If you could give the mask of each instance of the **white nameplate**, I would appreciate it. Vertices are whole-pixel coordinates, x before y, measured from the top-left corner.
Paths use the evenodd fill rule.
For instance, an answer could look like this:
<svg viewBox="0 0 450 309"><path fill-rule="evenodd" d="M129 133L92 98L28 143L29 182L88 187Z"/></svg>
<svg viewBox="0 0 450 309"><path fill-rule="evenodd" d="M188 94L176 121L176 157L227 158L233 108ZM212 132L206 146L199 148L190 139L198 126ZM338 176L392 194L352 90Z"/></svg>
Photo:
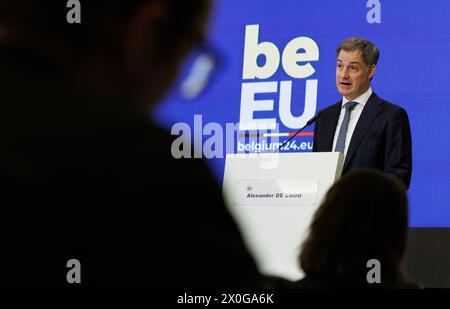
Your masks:
<svg viewBox="0 0 450 309"><path fill-rule="evenodd" d="M234 192L234 196L232 201L233 205L242 206L258 206L262 205L279 206L308 206L313 205L316 203L319 186L319 182L314 180L241 180L236 183Z"/></svg>

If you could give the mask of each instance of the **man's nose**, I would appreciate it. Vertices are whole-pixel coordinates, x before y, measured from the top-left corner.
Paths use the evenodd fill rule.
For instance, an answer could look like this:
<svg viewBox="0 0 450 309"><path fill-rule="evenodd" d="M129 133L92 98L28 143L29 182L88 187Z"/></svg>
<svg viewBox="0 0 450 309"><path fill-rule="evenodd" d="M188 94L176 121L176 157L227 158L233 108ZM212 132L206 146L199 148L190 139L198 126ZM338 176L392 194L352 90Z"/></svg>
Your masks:
<svg viewBox="0 0 450 309"><path fill-rule="evenodd" d="M343 68L341 72L341 77L345 79L349 78L349 72L348 68Z"/></svg>

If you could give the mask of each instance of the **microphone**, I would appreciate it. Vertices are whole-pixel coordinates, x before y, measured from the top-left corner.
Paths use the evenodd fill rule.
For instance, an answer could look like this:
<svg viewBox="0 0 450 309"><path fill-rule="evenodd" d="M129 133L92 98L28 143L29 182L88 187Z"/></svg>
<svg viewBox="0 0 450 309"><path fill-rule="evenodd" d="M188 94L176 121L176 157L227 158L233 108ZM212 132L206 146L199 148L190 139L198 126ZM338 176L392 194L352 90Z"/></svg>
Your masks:
<svg viewBox="0 0 450 309"><path fill-rule="evenodd" d="M272 153L274 153L278 152L290 141L300 133L307 127L314 123L322 114L322 111L319 111L315 116L308 120L305 126L304 126L300 129L297 132L284 142L282 144L277 150Z"/></svg>
<svg viewBox="0 0 450 309"><path fill-rule="evenodd" d="M308 121L304 127L300 129L300 131L298 131L298 133L295 134L301 133L299 132L304 129L305 127L309 126L315 122L322 114L322 111L319 111L316 115L309 120Z"/></svg>

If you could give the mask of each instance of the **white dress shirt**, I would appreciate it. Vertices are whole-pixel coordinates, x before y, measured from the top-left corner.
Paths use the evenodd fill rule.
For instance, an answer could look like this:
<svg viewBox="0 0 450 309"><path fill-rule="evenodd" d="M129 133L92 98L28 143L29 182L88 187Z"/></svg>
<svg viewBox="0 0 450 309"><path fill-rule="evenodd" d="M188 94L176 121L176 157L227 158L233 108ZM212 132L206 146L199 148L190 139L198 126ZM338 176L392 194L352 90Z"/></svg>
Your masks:
<svg viewBox="0 0 450 309"><path fill-rule="evenodd" d="M345 112L344 104L348 102L354 102L358 103L351 112L350 117L349 124L346 135L344 152L344 156L346 156L351 139L355 128L362 112L369 98L373 92L370 86L368 90L355 99L351 101L344 97L343 97L342 101L341 110L338 121L334 137L333 146L332 150L334 151L339 133L343 120Z"/></svg>

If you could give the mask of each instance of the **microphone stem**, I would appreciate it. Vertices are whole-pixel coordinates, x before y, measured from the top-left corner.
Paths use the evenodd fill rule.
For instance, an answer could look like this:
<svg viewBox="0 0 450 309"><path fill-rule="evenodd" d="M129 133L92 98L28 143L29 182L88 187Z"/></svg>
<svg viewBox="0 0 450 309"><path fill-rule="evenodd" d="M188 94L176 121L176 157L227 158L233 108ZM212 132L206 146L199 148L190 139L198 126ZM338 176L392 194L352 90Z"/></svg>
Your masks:
<svg viewBox="0 0 450 309"><path fill-rule="evenodd" d="M311 124L309 123L308 123L304 126L293 135L290 137L284 142L283 142L279 148L272 153L274 153L278 152L290 141L294 138L300 133L308 126Z"/></svg>

